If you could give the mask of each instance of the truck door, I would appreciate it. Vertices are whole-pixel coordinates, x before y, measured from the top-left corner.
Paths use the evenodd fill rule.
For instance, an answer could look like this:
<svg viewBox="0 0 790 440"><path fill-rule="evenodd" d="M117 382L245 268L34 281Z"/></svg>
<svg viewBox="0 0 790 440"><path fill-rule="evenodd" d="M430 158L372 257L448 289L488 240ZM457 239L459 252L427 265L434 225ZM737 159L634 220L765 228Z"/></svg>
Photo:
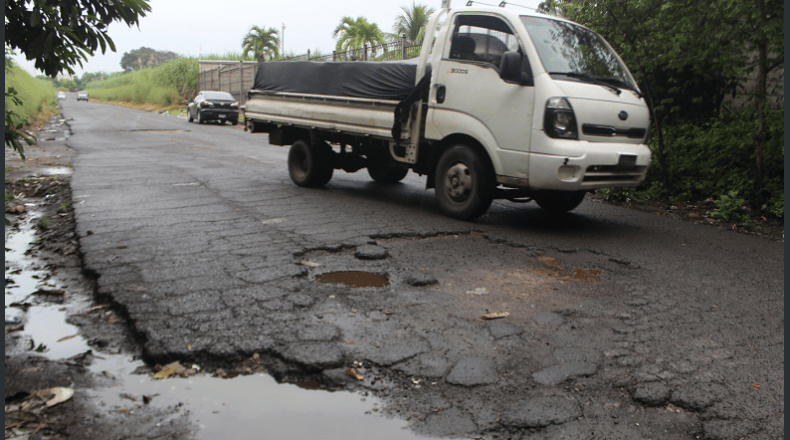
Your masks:
<svg viewBox="0 0 790 440"><path fill-rule="evenodd" d="M465 132L483 142L483 134L478 131L489 131L488 138L494 138L503 174L528 179L528 155L534 104L534 86L505 81L499 75L500 60L505 52L516 52L526 57L513 29L503 17L494 14L466 13L460 12L453 17L452 27L446 34L440 67L433 69L434 80L429 99L429 120L442 137L458 132ZM529 63L524 63L525 68L529 70Z"/></svg>

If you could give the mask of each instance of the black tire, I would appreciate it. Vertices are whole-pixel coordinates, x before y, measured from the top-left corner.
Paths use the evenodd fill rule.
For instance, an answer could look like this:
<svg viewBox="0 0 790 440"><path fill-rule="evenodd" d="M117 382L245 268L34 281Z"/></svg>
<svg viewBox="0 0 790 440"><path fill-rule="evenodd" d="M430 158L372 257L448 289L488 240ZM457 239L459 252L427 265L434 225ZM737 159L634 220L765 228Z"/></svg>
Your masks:
<svg viewBox="0 0 790 440"><path fill-rule="evenodd" d="M551 191L547 190L540 192L533 197L539 206L546 211L554 213L561 213L570 211L579 206L584 199L586 191Z"/></svg>
<svg viewBox="0 0 790 440"><path fill-rule="evenodd" d="M193 115L192 117L191 111L190 113L188 109L188 122L192 123L194 120Z"/></svg>
<svg viewBox="0 0 790 440"><path fill-rule="evenodd" d="M240 123L239 122L236 118L235 120L230 121L232 122L232 125L236 126Z"/></svg>
<svg viewBox="0 0 790 440"><path fill-rule="evenodd" d="M438 160L435 177L436 194L440 207L445 215L462 220L473 220L486 212L493 201L493 174L489 170L484 161L473 149L464 145L457 145L446 150Z"/></svg>
<svg viewBox="0 0 790 440"><path fill-rule="evenodd" d="M290 176L293 182L299 186L304 187L319 187L323 186L330 181L334 170L331 164L331 149L325 144L312 145L303 140L297 140L290 148L288 158L288 167Z"/></svg>
<svg viewBox="0 0 790 440"><path fill-rule="evenodd" d="M369 176L375 181L382 184L392 184L397 183L404 179L408 173L409 169L389 166L384 164L372 163L374 164L368 164L367 169Z"/></svg>
<svg viewBox="0 0 790 440"><path fill-rule="evenodd" d="M200 108L196 110L197 117L196 117L198 124L204 124L206 121L202 119Z"/></svg>

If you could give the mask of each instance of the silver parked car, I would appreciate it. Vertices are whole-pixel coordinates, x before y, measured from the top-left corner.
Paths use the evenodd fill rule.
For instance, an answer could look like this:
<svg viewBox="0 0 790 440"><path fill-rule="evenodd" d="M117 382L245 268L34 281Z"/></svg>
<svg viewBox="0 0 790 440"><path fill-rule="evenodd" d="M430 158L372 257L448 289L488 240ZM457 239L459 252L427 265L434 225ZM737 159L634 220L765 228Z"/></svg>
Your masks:
<svg viewBox="0 0 790 440"><path fill-rule="evenodd" d="M80 100L88 101L88 96L87 92L83 91L81 91L77 93L77 101L82 101Z"/></svg>

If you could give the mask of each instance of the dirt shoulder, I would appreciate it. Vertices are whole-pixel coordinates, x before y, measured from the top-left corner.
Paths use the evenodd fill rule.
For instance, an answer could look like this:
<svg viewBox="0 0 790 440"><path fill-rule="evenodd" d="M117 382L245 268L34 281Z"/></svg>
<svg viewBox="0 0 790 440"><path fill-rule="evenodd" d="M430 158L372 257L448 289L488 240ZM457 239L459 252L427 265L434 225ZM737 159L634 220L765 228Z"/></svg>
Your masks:
<svg viewBox="0 0 790 440"><path fill-rule="evenodd" d="M93 280L85 276L76 233L70 179L73 154L66 141L70 133L66 119L54 116L35 129L39 144L26 147L24 161L14 152L6 148L5 188L7 205L5 216L6 237L32 223L36 238L25 255L34 262L36 290L54 294L31 294L19 303L6 304L7 308L26 310L32 307L53 305L70 309L66 322L78 326L90 349L76 356L65 359L52 359L46 356L47 348L25 334L25 325L31 324L25 314L20 321L5 319L5 439L20 439L170 438L189 439L194 429L190 427L188 418L172 416L171 411L150 407L140 402L123 411L97 407L92 391L98 388L113 386L116 379L109 375L94 373L89 368L94 358L102 355L124 353L131 358L140 353L123 320L100 298L95 298ZM6 258L6 292L27 281L27 269ZM45 390L69 390L75 392L66 401L49 406L45 402L53 397ZM59 286L55 289L39 286Z"/></svg>

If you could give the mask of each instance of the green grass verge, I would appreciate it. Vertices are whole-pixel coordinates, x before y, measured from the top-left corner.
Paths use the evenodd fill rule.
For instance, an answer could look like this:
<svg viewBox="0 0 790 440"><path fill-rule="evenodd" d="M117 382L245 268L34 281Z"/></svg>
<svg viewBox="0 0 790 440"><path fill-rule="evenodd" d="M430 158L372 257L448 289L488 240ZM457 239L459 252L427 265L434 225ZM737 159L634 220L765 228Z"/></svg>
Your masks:
<svg viewBox="0 0 790 440"><path fill-rule="evenodd" d="M6 109L12 110L17 116L14 122L18 123L22 122L27 123L29 119L46 108L56 102L56 91L51 83L33 77L17 66L13 66L10 70L6 72L5 81L5 90L8 91L11 87L18 93L18 97L22 100L22 104L18 106L9 100L5 101Z"/></svg>
<svg viewBox="0 0 790 440"><path fill-rule="evenodd" d="M161 106L167 106L176 105L183 101L188 100L196 94L196 84L198 69L198 58L180 58L153 68L144 69L119 75L103 80L91 82L86 89L92 98L107 101L122 101L136 103L149 103Z"/></svg>

